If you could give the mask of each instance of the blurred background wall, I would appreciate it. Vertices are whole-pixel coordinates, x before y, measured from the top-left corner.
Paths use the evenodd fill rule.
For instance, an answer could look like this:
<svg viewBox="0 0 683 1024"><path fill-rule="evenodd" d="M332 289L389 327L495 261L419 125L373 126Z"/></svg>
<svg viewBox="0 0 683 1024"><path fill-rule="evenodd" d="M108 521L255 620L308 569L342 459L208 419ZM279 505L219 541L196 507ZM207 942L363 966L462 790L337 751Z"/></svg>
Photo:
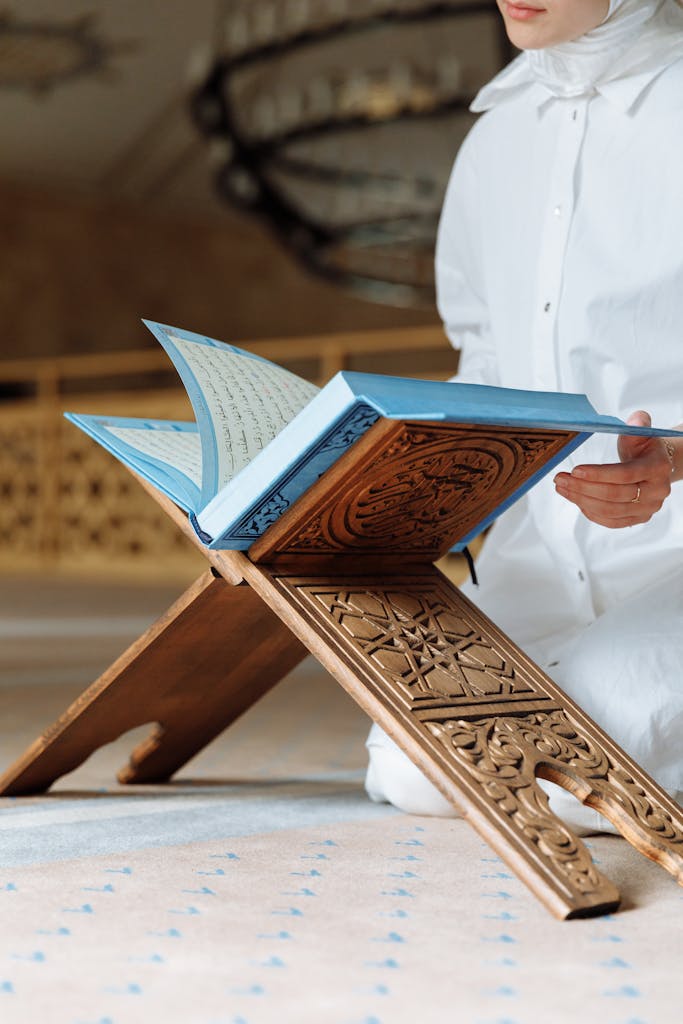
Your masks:
<svg viewBox="0 0 683 1024"><path fill-rule="evenodd" d="M156 344L140 322L141 316L181 326L236 343L247 339L434 323L436 314L430 308L402 309L363 300L307 273L286 254L264 225L216 204L212 211L169 208L164 211L106 196L85 196L50 183L28 186L5 180L0 185L0 247L3 255L0 282L1 353L3 359L132 349ZM211 176L205 166L207 194Z"/></svg>
<svg viewBox="0 0 683 1024"><path fill-rule="evenodd" d="M376 264L379 252L406 255L406 235L417 238L423 263L430 263L435 218L454 153L471 119L459 107L501 63L499 25L491 3L435 2L428 0L168 0L17 0L4 6L0 29L0 242L3 262L0 278L0 355L4 358L136 348L152 342L138 322L143 315L233 340L435 323L430 290L414 295L382 292L381 279L360 295L307 272L275 238L273 217L240 212L224 194L249 206L245 161L283 197L288 210L300 211L299 233L309 224L385 230L381 246L355 242ZM223 61L213 100L230 104L231 125L212 124L209 103L191 103ZM226 176L226 156L237 141L238 160ZM223 175L223 199L214 184Z"/></svg>
<svg viewBox="0 0 683 1024"><path fill-rule="evenodd" d="M0 559L4 574L83 574L145 578L190 577L200 562L115 460L62 420L63 409L151 416L191 416L172 369L140 321L143 316L248 346L321 383L343 367L427 376L449 376L458 365L438 323L433 291L433 252L438 216L453 158L474 119L467 107L475 92L510 56L495 3L484 0L192 0L9 0L0 17Z"/></svg>

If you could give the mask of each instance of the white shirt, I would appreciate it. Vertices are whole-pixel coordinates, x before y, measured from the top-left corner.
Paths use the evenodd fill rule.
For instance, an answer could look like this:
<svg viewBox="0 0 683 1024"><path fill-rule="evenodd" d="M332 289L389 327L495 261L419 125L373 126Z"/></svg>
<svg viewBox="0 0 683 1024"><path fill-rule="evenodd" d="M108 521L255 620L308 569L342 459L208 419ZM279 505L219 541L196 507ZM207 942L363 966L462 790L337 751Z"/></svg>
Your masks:
<svg viewBox="0 0 683 1024"><path fill-rule="evenodd" d="M459 153L446 198L437 245L438 303L450 338L463 351L458 379L513 387L585 392L598 411L625 418L639 407L649 411L658 427L683 423L683 59L661 73L650 71L598 86L598 93L578 99L551 98L547 89L537 83L504 100L478 121ZM574 505L558 496L549 477L496 521L478 561L479 588L466 587L475 602L541 665L572 698L683 804L683 484L675 485L671 497L648 524L616 531L591 524ZM372 758L366 786L374 796L416 813L448 814L443 799L375 725L367 743ZM563 466L617 461L615 438L597 434ZM600 829L599 814L554 790L550 807L572 824Z"/></svg>
<svg viewBox="0 0 683 1024"><path fill-rule="evenodd" d="M436 264L439 307L450 339L462 351L459 380L530 389L585 393L599 412L625 418L637 409L648 410L656 427L683 423L683 59L661 72L649 72L603 85L597 94L576 99L555 98L535 83L481 117L460 150L448 189L439 232ZM612 530L590 523L574 505L556 495L550 475L498 521L486 543L480 562L481 589L474 599L521 643L582 629L606 611L683 565L683 487L677 484L662 510L649 523L626 530ZM562 468L585 462L617 462L615 438L592 437ZM526 591L520 608L520 582Z"/></svg>

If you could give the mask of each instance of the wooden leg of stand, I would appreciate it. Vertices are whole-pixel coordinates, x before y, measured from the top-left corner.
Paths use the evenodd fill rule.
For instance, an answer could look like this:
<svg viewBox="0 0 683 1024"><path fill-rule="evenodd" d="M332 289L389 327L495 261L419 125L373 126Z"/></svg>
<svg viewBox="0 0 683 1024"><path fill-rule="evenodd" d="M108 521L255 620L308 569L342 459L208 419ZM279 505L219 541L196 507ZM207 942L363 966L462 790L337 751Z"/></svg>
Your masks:
<svg viewBox="0 0 683 1024"><path fill-rule="evenodd" d="M683 886L683 809L634 762L569 701L565 701L565 708L534 722L528 734L537 775L561 786L587 806L593 807L612 823L634 848L663 867ZM510 729L512 722L505 722L505 728Z"/></svg>
<svg viewBox="0 0 683 1024"><path fill-rule="evenodd" d="M497 834L513 831L515 844L528 865L525 880L534 888L532 869L538 877L552 867L558 898L564 894L565 907L558 916L573 917L610 910L619 904L618 891L596 870L586 849L561 820L549 810L547 794L538 786L537 778L545 778L572 793L579 801L600 811L636 849L665 868L681 884L683 880L683 811L615 745L570 706L537 710L527 715L493 715L471 720L446 719L425 722L429 733L438 740L448 755L448 775L476 792L476 803L488 821L481 830L495 846Z"/></svg>
<svg viewBox="0 0 683 1024"><path fill-rule="evenodd" d="M134 750L131 761L118 777L124 782L145 783L165 781L300 662L307 651L249 587L235 587L207 572L27 750L0 779L0 793L7 796L43 792L58 778L80 765L97 749L135 727L151 722L158 723L150 738Z"/></svg>
<svg viewBox="0 0 683 1024"><path fill-rule="evenodd" d="M550 810L537 776L557 782L612 819L628 841L681 880L683 876L683 812L564 693L434 567L403 575L330 572L303 576L284 568L250 567L244 576L363 708L380 725L559 919L607 912L619 905L619 892L596 868L585 845Z"/></svg>

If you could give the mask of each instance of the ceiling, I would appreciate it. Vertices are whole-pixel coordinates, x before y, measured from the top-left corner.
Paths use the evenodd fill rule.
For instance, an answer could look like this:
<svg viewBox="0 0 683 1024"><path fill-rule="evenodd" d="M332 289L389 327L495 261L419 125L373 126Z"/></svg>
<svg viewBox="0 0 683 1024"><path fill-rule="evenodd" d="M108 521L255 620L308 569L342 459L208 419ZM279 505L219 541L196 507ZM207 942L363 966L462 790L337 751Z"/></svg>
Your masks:
<svg viewBox="0 0 683 1024"><path fill-rule="evenodd" d="M213 49L214 29L223 0L62 0L16 0L3 7L0 23L0 123L2 127L0 178L10 183L140 201L149 205L208 212L215 208L204 146L187 114L187 97L194 73L196 80Z"/></svg>
<svg viewBox="0 0 683 1024"><path fill-rule="evenodd" d="M248 9L250 0L6 0L0 10L0 181L144 203L148 209L213 214L220 206L213 194L206 146L189 119L187 98L192 85L200 80L216 48L226 15ZM310 3L323 5L323 0L282 0L282 5L305 18ZM341 2L363 6L371 0L324 0L331 10ZM384 0L372 0L373 9L392 4ZM397 7L410 6L411 0L393 0Z"/></svg>
<svg viewBox="0 0 683 1024"><path fill-rule="evenodd" d="M260 115L277 113L279 131L294 109L292 149L283 154L297 167L285 177L269 164L267 182L297 213L290 248L310 268L313 260L302 258L300 220L345 228L348 220L369 243L358 247L360 266L346 267L352 247L340 246L342 269L362 284L369 275L375 289L397 276L399 294L381 294L380 299L400 306L405 303L402 273L412 283L414 265L427 280L424 290L431 311L432 231L455 153L472 120L461 102L500 67L502 28L492 0L260 0L89 0L4 0L0 12L0 176L5 208L15 209L18 195L34 217L40 217L37 190L62 203L64 194L88 197L111 209L128 204L171 219L187 215L235 232L244 218L213 187L221 162L236 166L235 149L224 135L207 142L191 119L188 97L205 80L217 53L228 55L238 74L229 79L232 106L258 129ZM335 89L342 99L340 124L296 122ZM386 275L380 264L379 228L394 220L409 240L402 248L388 235ZM445 98L458 100L459 107L449 122L429 116L429 105ZM409 217L416 209L426 222L415 256ZM351 27L345 39L323 31L312 42L305 33L325 25ZM468 17L456 26L446 12L462 8ZM429 5L437 17L419 25L421 11ZM362 178L371 182L363 193L357 184ZM275 227L273 212L262 218Z"/></svg>
<svg viewBox="0 0 683 1024"><path fill-rule="evenodd" d="M251 0L7 0L0 9L0 123L2 127L0 181L144 203L147 209L215 214L220 202L214 197L206 144L189 118L188 101L189 90L201 81L215 52L226 47L226 23L238 34L240 20L252 19ZM377 12L409 10L417 0L277 0L278 15L296 26L301 20L326 14L339 18L342 8L357 16ZM460 31L461 51L478 53L483 45L476 22ZM490 41L477 59L479 84L498 67ZM440 140L448 148L441 162L446 177L452 159L453 139ZM432 161L441 137L437 134L430 143ZM464 7L486 6L486 0L475 0ZM392 45L398 47L401 35L397 29ZM362 57L363 39L355 42ZM411 36L415 45L420 42L420 33Z"/></svg>

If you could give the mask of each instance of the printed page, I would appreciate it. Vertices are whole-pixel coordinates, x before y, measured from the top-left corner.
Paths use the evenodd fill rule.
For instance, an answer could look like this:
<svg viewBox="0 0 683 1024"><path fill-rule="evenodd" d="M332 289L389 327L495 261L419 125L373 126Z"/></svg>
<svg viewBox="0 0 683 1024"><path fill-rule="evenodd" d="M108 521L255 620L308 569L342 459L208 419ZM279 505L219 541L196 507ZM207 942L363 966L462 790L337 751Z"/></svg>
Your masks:
<svg viewBox="0 0 683 1024"><path fill-rule="evenodd" d="M210 467L204 466L203 500L208 500L250 462L301 410L318 393L319 388L274 364L222 344L189 340L169 331L168 340L174 345L194 376L213 429L216 445L215 473L210 473Z"/></svg>
<svg viewBox="0 0 683 1024"><path fill-rule="evenodd" d="M178 431L171 429L145 429L107 425L108 432L140 452L166 464L184 474L201 490L202 477L202 458L200 438L198 432Z"/></svg>
<svg viewBox="0 0 683 1024"><path fill-rule="evenodd" d="M195 423L185 421L146 419L132 417L102 416L73 413L65 413L65 417L81 429L127 466L135 471L186 510L196 512L200 507L202 468L201 440Z"/></svg>

